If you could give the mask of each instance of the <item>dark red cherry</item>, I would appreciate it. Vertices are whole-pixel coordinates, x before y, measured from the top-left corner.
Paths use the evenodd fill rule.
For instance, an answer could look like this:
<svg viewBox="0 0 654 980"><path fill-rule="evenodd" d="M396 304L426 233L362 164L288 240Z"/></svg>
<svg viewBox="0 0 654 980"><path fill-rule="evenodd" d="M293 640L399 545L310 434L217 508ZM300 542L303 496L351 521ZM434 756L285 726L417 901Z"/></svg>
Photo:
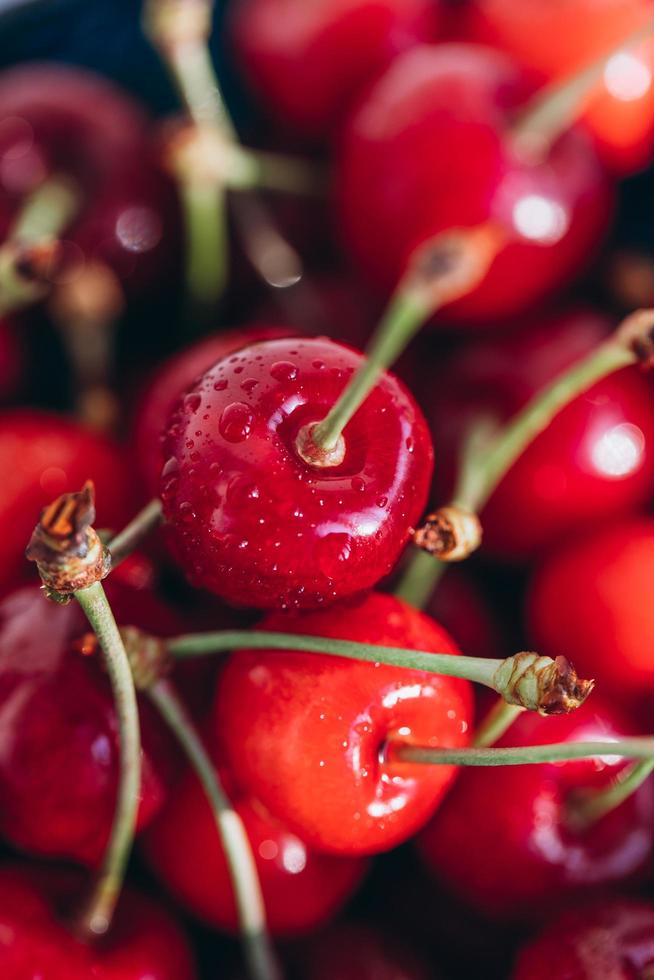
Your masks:
<svg viewBox="0 0 654 980"><path fill-rule="evenodd" d="M0 869L0 974L4 980L126 980L196 980L194 958L187 938L173 917L149 897L127 888L122 893L110 934L91 947L74 937L65 923L65 916L73 914L88 885L80 876L52 869L6 865Z"/></svg>
<svg viewBox="0 0 654 980"><path fill-rule="evenodd" d="M654 692L654 611L650 597L651 584L654 573L654 518L642 516L614 522L580 538L571 538L545 559L536 570L527 600L527 617L530 640L538 644L537 649L546 654L563 644L581 673L589 670L606 696L627 698L630 706L637 695Z"/></svg>
<svg viewBox="0 0 654 980"><path fill-rule="evenodd" d="M162 474L161 493L172 549L190 580L235 604L268 607L313 607L369 588L392 569L424 505L432 468L432 449L424 419L408 390L389 373L383 376L343 431L344 457L338 465L315 466L303 461L297 447L301 431L324 418L361 362L361 354L324 338L260 342L228 357L209 370L187 394L172 417L164 447L167 458Z"/></svg>
<svg viewBox="0 0 654 980"><path fill-rule="evenodd" d="M515 113L534 89L523 72L505 55L472 45L420 46L398 57L361 102L345 126L336 176L338 205L344 242L367 276L387 292L395 287L417 247L446 229L475 226L491 221L502 224L509 237L480 285L467 297L448 306L444 314L450 320L479 324L522 312L574 277L594 253L609 223L613 192L584 133L572 129L557 139L543 162L531 163L518 156L509 139L509 128Z"/></svg>
<svg viewBox="0 0 654 980"><path fill-rule="evenodd" d="M435 976L408 945L404 945L397 937L372 926L359 923L346 922L337 924L319 936L310 944L306 957L306 977L310 980L436 980Z"/></svg>
<svg viewBox="0 0 654 980"><path fill-rule="evenodd" d="M420 851L427 865L446 887L491 919L530 920L578 899L579 895L644 875L654 854L654 784L650 778L623 804L584 830L575 830L565 810L576 792L607 785L626 764L619 756L562 763L468 769L461 773L451 793L420 838ZM596 698L571 715L543 718L531 713L522 715L497 744L504 745L529 745L563 741L610 740L633 733L632 726L613 709Z"/></svg>
<svg viewBox="0 0 654 980"><path fill-rule="evenodd" d="M417 43L435 38L440 16L440 0L324 0L308 4L301 0L240 0L232 6L232 34L238 55L248 79L267 106L282 122L306 135L323 140L339 121L363 86L391 62L397 54Z"/></svg>
<svg viewBox="0 0 654 980"><path fill-rule="evenodd" d="M537 437L501 481L481 515L484 531L483 550L502 559L525 560L576 530L632 511L649 499L654 479L654 388L636 368L627 368L598 382L559 413L545 431ZM446 500L453 491L457 457L467 429L484 415L507 422L546 384L592 351L610 331L610 322L594 310L578 308L530 321L507 336L465 347L439 367L443 378L426 393L427 413L431 420L436 443L443 448L443 464L437 472L436 500Z"/></svg>
<svg viewBox="0 0 654 980"><path fill-rule="evenodd" d="M511 975L512 980L550 980L554 976L570 980L634 980L648 977L654 967L654 903L614 897L605 899L563 914L550 923L519 952L515 968Z"/></svg>
<svg viewBox="0 0 654 980"><path fill-rule="evenodd" d="M321 854L308 847L301 838L269 815L261 804L242 800L237 803L236 809L244 823L254 856L264 899L269 927L274 934L289 935L313 930L334 916L355 891L367 868L366 860ZM231 932L238 931L238 919L229 872L212 813L203 790L195 777L189 773L176 788L164 810L143 838L142 846L149 865L162 883L183 907L209 925Z"/></svg>
<svg viewBox="0 0 654 980"><path fill-rule="evenodd" d="M555 3L543 3L538 0L523 0L518 5L511 0L472 0L464 5L459 29L470 39L499 48L552 81L567 78L616 47L620 39L627 37L651 17L651 4L646 0L569 0ZM588 100L583 117L584 123L594 136L603 159L621 175L641 168L651 160L654 143L654 42L649 38L614 54L607 62Z"/></svg>
<svg viewBox="0 0 654 980"><path fill-rule="evenodd" d="M467 744L471 722L471 697L468 682L401 668L310 654L268 650L234 652L219 682L213 717L216 735L238 783L317 849L350 856L391 849L417 831L432 814L453 778L453 767L388 763L381 755L388 738L395 736L413 744L459 746ZM444 653L459 653L452 639L437 623L392 596L372 592L364 600L332 609L296 615L272 614L260 624L262 629L323 636Z"/></svg>
<svg viewBox="0 0 654 980"><path fill-rule="evenodd" d="M118 531L132 516L132 475L125 455L115 444L104 437L83 428L72 420L38 409L17 409L0 413L0 471L3 475L0 493L0 587L7 587L23 577L28 567L24 552L41 510L61 493L79 489L88 478L94 482L96 491L97 528L108 527Z"/></svg>
<svg viewBox="0 0 654 980"><path fill-rule="evenodd" d="M158 369L142 394L136 411L134 429L134 445L136 460L146 488L152 497L158 494L161 470L164 461L161 444L167 423L180 397L192 386L194 382L218 361L237 350L257 341L287 336L290 331L286 328L256 323L248 326L210 335L184 350L173 355Z"/></svg>
<svg viewBox="0 0 654 980"><path fill-rule="evenodd" d="M112 822L118 773L117 725L109 683L96 657L83 657L74 644L90 629L76 602L64 607L46 601L38 586L26 586L10 594L0 604L0 834L16 846L32 854L73 859L94 865L102 855ZM139 826L144 826L162 805L171 776L171 744L148 704L141 704L143 764ZM120 625L138 625L160 636L179 631L178 620L146 590L137 590L109 581L106 590Z"/></svg>

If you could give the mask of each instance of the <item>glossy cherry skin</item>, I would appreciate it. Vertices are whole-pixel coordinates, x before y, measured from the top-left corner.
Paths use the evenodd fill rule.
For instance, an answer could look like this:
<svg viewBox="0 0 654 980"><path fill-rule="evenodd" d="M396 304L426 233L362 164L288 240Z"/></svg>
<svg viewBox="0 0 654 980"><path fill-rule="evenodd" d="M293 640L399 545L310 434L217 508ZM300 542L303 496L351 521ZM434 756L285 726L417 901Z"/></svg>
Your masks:
<svg viewBox="0 0 654 980"><path fill-rule="evenodd" d="M0 602L0 834L17 847L32 854L73 859L92 866L99 861L107 840L113 815L119 763L117 725L109 683L97 657L83 657L74 644L90 629L76 602L63 607L47 601L36 585L23 587ZM138 819L140 828L152 819L166 796L175 757L166 734L147 702L140 705L143 746L142 794ZM106 591L120 625L139 625L159 636L178 631L177 619L146 590L137 590L109 581Z"/></svg>
<svg viewBox="0 0 654 980"><path fill-rule="evenodd" d="M570 402L536 438L506 474L480 515L484 529L483 550L494 557L511 560L527 560L570 533L635 510L650 498L654 477L654 387L636 367L619 371L596 383L583 395ZM452 492L459 448L470 425L485 414L504 422L519 412L533 395L590 352L606 337L611 325L606 318L590 309L576 308L530 321L502 339L484 341L465 348L441 366L444 382L425 396L436 443L443 448L443 464L437 473L436 500L447 499Z"/></svg>
<svg viewBox="0 0 654 980"><path fill-rule="evenodd" d="M528 921L576 900L580 895L644 875L654 855L654 783L648 779L625 803L584 831L574 831L567 821L564 807L572 792L606 785L625 764L623 759L611 758L561 763L469 769L461 773L450 795L418 841L424 861L442 883L480 913L492 919ZM594 695L591 701L571 715L543 718L533 714L521 716L497 744L504 745L526 745L573 741L610 739L633 733L631 725Z"/></svg>
<svg viewBox="0 0 654 980"><path fill-rule="evenodd" d="M638 977L646 977L654 965L654 905L648 902L616 898L609 898L566 913L549 924L520 951L511 980L549 980L553 976L568 980L632 980Z"/></svg>
<svg viewBox="0 0 654 980"><path fill-rule="evenodd" d="M235 806L244 823L254 856L265 903L268 926L275 935L291 935L313 930L333 917L356 890L367 868L367 862L361 858L346 858L317 853L270 815L260 803L241 800ZM143 838L142 848L150 867L175 899L188 911L209 925L233 933L238 932L238 917L226 859L217 832L215 822L204 792L194 775L187 773L172 795L167 806Z"/></svg>
<svg viewBox="0 0 654 980"><path fill-rule="evenodd" d="M161 493L172 550L192 583L214 592L234 604L270 607L314 607L371 587L393 567L425 503L432 467L432 449L424 419L408 390L392 375L384 375L344 429L345 456L339 465L318 467L306 463L295 449L299 430L323 419L362 360L360 353L324 338L260 342L214 365L185 397L171 419L164 446L167 461L162 472Z"/></svg>
<svg viewBox="0 0 654 980"><path fill-rule="evenodd" d="M247 78L270 110L284 123L305 135L323 140L341 119L362 87L388 65L397 54L417 43L434 39L438 30L440 0L319 0L308 5L302 0L241 0L233 5L232 36Z"/></svg>
<svg viewBox="0 0 654 980"><path fill-rule="evenodd" d="M132 476L124 453L111 441L82 427L72 420L39 409L17 409L0 412L0 468L3 474L0 496L0 588L17 582L29 568L24 552L41 510L63 492L78 490L88 478L94 482L96 492L97 528L108 527L118 531L132 516Z"/></svg>
<svg viewBox="0 0 654 980"><path fill-rule="evenodd" d="M416 248L446 229L477 226L492 220L505 228L509 237L480 285L464 298L447 306L443 314L450 321L480 325L524 311L574 277L594 253L608 225L612 207L612 189L585 134L573 129L558 138L544 161L531 164L517 156L508 138L511 117L533 91L524 73L506 55L472 45L420 46L398 57L360 103L345 125L336 173L336 193L343 241L365 274L387 292L395 288Z"/></svg>
<svg viewBox="0 0 654 980"><path fill-rule="evenodd" d="M345 922L337 924L313 941L308 951L305 976L310 980L436 980L434 973L426 967L409 947L397 941L397 937L360 923Z"/></svg>
<svg viewBox="0 0 654 980"><path fill-rule="evenodd" d="M528 595L527 616L530 640L538 644L536 649L546 654L562 643L582 674L595 677L602 691L614 697L633 697L654 690L654 613L650 596L650 587L654 570L654 518L642 516L614 522L585 536L567 541L537 567Z"/></svg>
<svg viewBox="0 0 654 980"><path fill-rule="evenodd" d="M171 915L151 899L130 889L125 889L121 896L112 928L107 937L92 947L73 937L62 916L73 913L89 885L78 876L56 870L8 865L0 869L0 973L4 980L87 980L92 977L98 980L195 980L196 975L193 955L187 938Z"/></svg>
<svg viewBox="0 0 654 980"><path fill-rule="evenodd" d="M455 774L451 767L428 767L385 762L380 755L388 738L396 736L414 744L459 746L467 744L471 718L471 697L468 682L406 669L312 654L272 651L239 651L233 655L220 679L213 717L216 736L239 784L317 849L346 856L389 850L416 832L433 813ZM261 629L324 636L441 653L459 653L453 641L437 623L391 596L373 592L359 602L301 615L272 614L262 622Z"/></svg>
<svg viewBox="0 0 654 980"><path fill-rule="evenodd" d="M182 351L177 352L161 365L149 382L141 396L135 413L134 434L135 459L141 473L146 488L151 497L158 494L161 470L165 461L161 444L168 421L181 396L208 370L218 361L230 354L257 341L282 337L298 331L259 323L210 335Z"/></svg>
<svg viewBox="0 0 654 980"><path fill-rule="evenodd" d="M567 0L555 3L543 3L533 0L516 4L509 0L473 0L464 6L459 28L468 39L500 48L528 67L537 70L550 80L567 78L616 47L620 38L626 38L651 16L650 0ZM619 174L631 173L650 162L654 145L654 41L647 39L610 59L587 103L582 119L597 141L602 158Z"/></svg>

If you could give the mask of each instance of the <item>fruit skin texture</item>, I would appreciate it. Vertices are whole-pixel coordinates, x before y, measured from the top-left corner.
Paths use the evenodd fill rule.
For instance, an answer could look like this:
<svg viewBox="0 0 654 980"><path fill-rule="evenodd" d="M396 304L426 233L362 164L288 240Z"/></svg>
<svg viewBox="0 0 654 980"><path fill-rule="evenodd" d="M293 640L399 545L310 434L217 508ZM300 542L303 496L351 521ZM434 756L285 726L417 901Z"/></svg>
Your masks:
<svg viewBox="0 0 654 980"><path fill-rule="evenodd" d="M296 452L295 441L300 428L322 420L361 361L359 353L324 338L259 342L213 366L184 398L170 421L164 447L167 461L162 472L161 494L172 550L193 585L206 588L236 605L308 608L369 589L392 568L424 506L431 476L433 453L426 424L410 393L392 375L384 375L344 430L345 456L341 465L320 468L307 465Z"/></svg>
<svg viewBox="0 0 654 980"><path fill-rule="evenodd" d="M566 78L615 47L620 38L626 37L651 16L652 8L649 0L568 0L556 3L543 3L539 0L523 0L518 5L511 0L474 0L465 5L458 28L466 38L501 49L529 68L536 69L550 80ZM654 142L654 87L651 76L654 71L654 41L649 38L629 48L627 53L612 59L587 102L583 118L584 124L593 134L604 162L619 174L626 174L645 166L651 159Z"/></svg>
<svg viewBox="0 0 654 980"><path fill-rule="evenodd" d="M0 602L0 833L15 846L31 854L75 860L93 866L100 860L108 837L114 810L119 760L117 725L109 683L96 657L85 657L74 649L74 642L90 629L77 603L61 606L48 602L35 584L13 592ZM138 816L138 827L146 825L161 806L168 791L175 755L167 736L148 703L140 703L143 750L142 796ZM108 581L106 590L119 624L138 625L160 636L178 631L176 618L148 593Z"/></svg>
<svg viewBox="0 0 654 980"><path fill-rule="evenodd" d="M171 356L157 371L142 394L135 414L134 439L135 461L141 473L146 488L151 496L158 495L161 470L165 460L162 452L161 443L167 423L180 397L192 386L195 381L218 361L253 342L296 334L296 330L257 323L215 334L206 337L186 349Z"/></svg>
<svg viewBox="0 0 654 980"><path fill-rule="evenodd" d="M584 831L575 831L567 824L563 808L569 793L606 785L624 765L624 760L602 759L560 763L472 769L462 772L451 794L419 839L419 850L427 866L445 886L490 920L532 921L601 888L643 876L650 866L654 849L654 783L648 779L625 803ZM570 715L546 718L524 713L497 744L501 745L525 745L610 738L633 733L632 726L594 695L590 702Z"/></svg>
<svg viewBox="0 0 654 980"><path fill-rule="evenodd" d="M0 470L3 474L0 500L0 588L5 588L17 582L29 567L24 557L24 551L42 509L63 492L78 490L88 478L94 482L96 493L97 527L121 528L132 516L132 475L125 456L114 443L66 418L40 410L27 408L0 412Z"/></svg>
<svg viewBox="0 0 654 980"><path fill-rule="evenodd" d="M379 752L393 734L414 744L457 747L467 744L472 712L470 686L464 681L416 671L313 654L273 651L240 651L233 654L219 682L213 717L215 736L241 786L264 803L270 811L317 849L349 856L389 850L416 832L432 814L455 775L453 767L382 763ZM324 636L456 655L460 651L441 626L392 596L373 592L360 602L297 616L272 614L261 623L261 629Z"/></svg>
<svg viewBox="0 0 654 980"><path fill-rule="evenodd" d="M74 938L57 916L61 908L72 910L81 902L88 884L77 875L57 870L5 864L0 870L0 973L4 980L31 980L38 977L44 980L131 980L195 980L196 974L191 950L185 935L170 914L147 897L128 888L122 892L112 928L107 938L91 947Z"/></svg>
<svg viewBox="0 0 654 980"><path fill-rule="evenodd" d="M571 539L547 557L535 572L527 598L527 618L530 641L537 642L537 649L544 654L565 647L582 675L594 676L603 691L628 700L654 690L654 611L651 599L651 585L654 574L654 518L643 516L620 521L580 538Z"/></svg>
<svg viewBox="0 0 654 980"><path fill-rule="evenodd" d="M633 511L650 499L654 476L654 391L650 380L635 367L617 372L600 381L564 408L511 467L481 513L484 552L502 560L525 561L574 532ZM520 411L535 393L599 345L610 331L610 321L590 308L573 308L534 319L502 339L483 341L458 351L442 367L444 380L438 391L427 391L424 402L436 444L441 448L435 499L449 499L453 489L458 453L468 427L481 417L490 415L505 423Z"/></svg>
<svg viewBox="0 0 654 980"><path fill-rule="evenodd" d="M272 112L285 123L306 136L322 139L335 127L362 87L382 70L400 52L416 43L436 38L440 13L438 0L321 0L308 4L303 0L241 0L233 5L231 31L236 49L248 80Z"/></svg>
<svg viewBox="0 0 654 980"><path fill-rule="evenodd" d="M364 859L343 858L318 853L307 847L301 839L269 815L259 803L240 799L235 806L244 823L253 851L266 908L268 928L276 935L292 935L313 930L333 917L354 892L368 867ZM203 790L196 777L190 771L177 786L168 804L142 840L142 849L152 870L173 896L183 907L209 925L233 933L238 932L238 919L228 867L218 836L214 819Z"/></svg>
<svg viewBox="0 0 654 980"><path fill-rule="evenodd" d="M511 980L548 980L553 976L566 980L626 980L632 977L645 976L654 964L654 907L651 903L620 898L609 898L569 912L549 923L537 937L529 942L519 954Z"/></svg>
<svg viewBox="0 0 654 980"><path fill-rule="evenodd" d="M466 297L448 305L443 315L450 321L480 326L524 311L574 277L596 250L611 216L613 191L586 136L579 130L569 130L556 141L544 162L530 164L517 156L508 139L511 115L534 90L525 74L505 55L472 45L443 44L436 46L422 45L398 57L364 97L344 127L336 173L336 195L343 241L367 277L388 293L397 285L415 248L444 230L481 225L491 219L505 227L513 239L501 250L481 284Z"/></svg>

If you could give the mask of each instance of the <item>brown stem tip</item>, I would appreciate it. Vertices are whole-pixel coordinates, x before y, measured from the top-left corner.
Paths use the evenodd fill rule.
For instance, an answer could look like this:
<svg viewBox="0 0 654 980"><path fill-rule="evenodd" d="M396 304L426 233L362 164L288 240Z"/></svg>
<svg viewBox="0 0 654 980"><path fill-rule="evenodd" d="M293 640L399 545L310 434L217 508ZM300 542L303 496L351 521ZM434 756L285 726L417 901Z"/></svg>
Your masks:
<svg viewBox="0 0 654 980"><path fill-rule="evenodd" d="M506 241L506 233L499 226L491 222L474 227L448 230L437 235L417 248L411 257L407 275L408 281L421 296L429 307L435 309L471 292L484 277L495 257Z"/></svg>
<svg viewBox="0 0 654 980"><path fill-rule="evenodd" d="M615 334L617 340L623 344L625 348L632 352L639 363L644 369L648 370L654 367L654 309L641 309L631 314L622 321Z"/></svg>
<svg viewBox="0 0 654 980"><path fill-rule="evenodd" d="M481 545L482 529L477 515L450 504L427 516L424 523L414 534L414 544L418 547L442 561L453 562L464 560Z"/></svg>
<svg viewBox="0 0 654 980"><path fill-rule="evenodd" d="M495 688L508 703L518 705L545 715L569 713L582 705L594 687L594 680L580 680L574 668L565 657L558 657L554 660L527 651L505 659L496 672L494 679Z"/></svg>
<svg viewBox="0 0 654 980"><path fill-rule="evenodd" d="M63 494L44 510L26 549L26 557L36 563L42 580L51 598L69 597L75 592L105 578L110 569L110 558L92 525L95 519L94 490L93 483L88 480L80 492Z"/></svg>
<svg viewBox="0 0 654 980"><path fill-rule="evenodd" d="M170 673L174 665L174 661L168 651L164 640L149 634L134 626L122 626L119 630L136 689L144 692ZM76 652L85 657L96 656L100 650L100 644L97 635L91 632L83 635L73 645Z"/></svg>

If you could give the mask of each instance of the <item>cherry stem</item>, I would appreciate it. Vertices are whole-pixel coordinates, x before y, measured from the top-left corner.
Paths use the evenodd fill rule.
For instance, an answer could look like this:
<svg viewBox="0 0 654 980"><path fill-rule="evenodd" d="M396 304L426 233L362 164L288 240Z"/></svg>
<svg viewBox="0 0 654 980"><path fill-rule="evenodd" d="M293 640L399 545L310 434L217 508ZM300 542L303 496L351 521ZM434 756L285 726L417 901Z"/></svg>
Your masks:
<svg viewBox="0 0 654 980"><path fill-rule="evenodd" d="M512 725L522 713L524 709L520 705L510 704L500 698L487 713L474 734L473 744L478 747L487 747L495 744Z"/></svg>
<svg viewBox="0 0 654 980"><path fill-rule="evenodd" d="M567 802L568 816L571 824L578 829L583 829L591 825L618 807L641 786L654 770L654 759L645 759L642 761L633 763L621 770L611 782L605 787L589 790L573 795Z"/></svg>
<svg viewBox="0 0 654 980"><path fill-rule="evenodd" d="M112 688L119 733L120 755L119 783L112 827L102 864L92 895L78 921L86 936L101 936L109 929L116 904L120 894L134 837L140 792L141 772L141 754L139 716L133 677L125 649L102 585L99 581L74 593L99 641Z"/></svg>
<svg viewBox="0 0 654 980"><path fill-rule="evenodd" d="M44 295L49 286L47 275L55 260L59 236L75 217L81 205L81 196L78 188L69 178L56 174L44 181L26 200L12 227L8 237L0 248L0 313L7 313L36 301Z"/></svg>
<svg viewBox="0 0 654 980"><path fill-rule="evenodd" d="M252 266L263 281L276 292L283 291L299 282L303 276L303 263L299 254L280 233L257 197L250 195L239 195L230 201L231 211L239 233L240 243Z"/></svg>
<svg viewBox="0 0 654 980"><path fill-rule="evenodd" d="M396 740L388 740L386 751L386 759L410 763L485 767L492 766L510 766L551 763L608 756L647 760L651 762L654 755L654 736L640 736L614 741L598 741L554 743L531 746L505 747L474 747L459 749L423 747L412 745Z"/></svg>
<svg viewBox="0 0 654 980"><path fill-rule="evenodd" d="M477 429L466 442L459 476L451 504L473 513L480 513L492 494L519 457L567 405L601 379L623 368L651 358L651 332L654 325L654 311L644 310L630 315L619 326L616 331L586 357L575 364L534 396L520 412L504 428L492 430L487 419L482 419ZM423 608L445 570L436 558L419 550L412 558L396 591L405 601Z"/></svg>
<svg viewBox="0 0 654 980"><path fill-rule="evenodd" d="M251 977L255 980L279 980L281 975L266 924L265 907L256 865L248 836L240 816L234 809L221 784L219 776L184 706L171 683L161 679L147 689L147 693L177 738L202 785L212 810L217 829L226 857L237 907L243 946Z"/></svg>
<svg viewBox="0 0 654 980"><path fill-rule="evenodd" d="M181 182L180 191L185 219L185 251L186 283L192 302L202 308L211 308L217 303L226 288L229 245L226 202L223 188L216 182L190 176Z"/></svg>
<svg viewBox="0 0 654 980"><path fill-rule="evenodd" d="M213 654L237 649L282 650L321 654L374 663L379 663L464 679L489 687L508 701L542 713L567 713L585 701L594 683L580 680L565 658L552 659L525 652L503 659L478 658L413 650L399 647L384 646L310 635L301 635L259 630L249 631L235 630L182 635L165 642L168 655L179 658Z"/></svg>
<svg viewBox="0 0 654 980"><path fill-rule="evenodd" d="M134 551L160 522L162 517L162 508L161 501L156 498L148 503L129 523L124 529L110 540L107 546L110 552L112 570L116 567Z"/></svg>
<svg viewBox="0 0 654 980"><path fill-rule="evenodd" d="M654 18L649 18L643 25L627 35L596 59L571 76L546 86L527 106L514 126L511 134L513 145L517 153L530 157L543 158L560 135L573 124L584 110L587 100L597 82L601 77L609 60L624 49L630 47L647 38L654 32Z"/></svg>

